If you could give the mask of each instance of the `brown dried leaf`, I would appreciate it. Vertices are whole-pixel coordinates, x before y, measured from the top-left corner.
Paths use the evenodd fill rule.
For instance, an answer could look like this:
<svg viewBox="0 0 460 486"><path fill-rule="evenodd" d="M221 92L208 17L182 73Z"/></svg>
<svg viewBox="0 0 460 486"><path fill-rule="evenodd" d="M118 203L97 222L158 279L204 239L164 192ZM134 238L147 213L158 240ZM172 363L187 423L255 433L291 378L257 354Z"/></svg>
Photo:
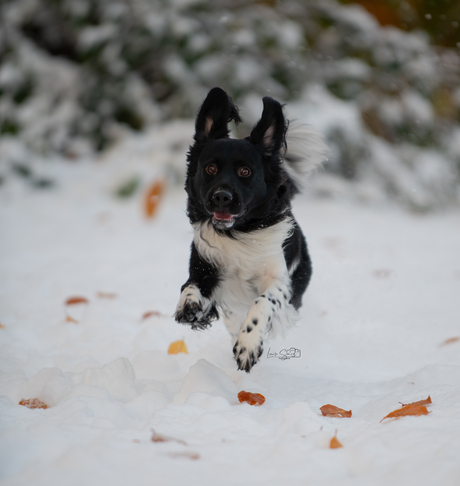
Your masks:
<svg viewBox="0 0 460 486"><path fill-rule="evenodd" d="M180 443L181 444L186 445L188 444L184 441L170 437L159 434L153 429L151 429L152 433L151 440L153 442L167 442L171 441Z"/></svg>
<svg viewBox="0 0 460 486"><path fill-rule="evenodd" d="M25 406L26 407L30 409L45 409L49 408L48 405L41 401L37 398L34 398L30 399L21 399L19 403L19 405Z"/></svg>
<svg viewBox="0 0 460 486"><path fill-rule="evenodd" d="M4 325L0 323L0 329L2 329L6 327Z"/></svg>
<svg viewBox="0 0 460 486"><path fill-rule="evenodd" d="M258 406L262 405L265 401L265 397L262 395L258 393L247 392L245 391L240 391L238 394L238 398L240 402L241 403L245 402L249 404L250 405L254 405Z"/></svg>
<svg viewBox="0 0 460 486"><path fill-rule="evenodd" d="M157 311L148 311L144 313L141 319L142 320L144 320L148 318L153 316L156 317L161 317L161 313Z"/></svg>
<svg viewBox="0 0 460 486"><path fill-rule="evenodd" d="M86 297L78 296L71 296L73 297L69 297L65 302L65 305L73 305L83 303L89 303L89 301Z"/></svg>
<svg viewBox="0 0 460 486"><path fill-rule="evenodd" d="M80 322L69 315L67 315L65 321L66 322L77 323Z"/></svg>
<svg viewBox="0 0 460 486"><path fill-rule="evenodd" d="M145 215L149 218L153 218L157 211L159 203L163 196L165 188L165 181L162 179L158 179L149 187L145 195L144 200L144 211Z"/></svg>
<svg viewBox="0 0 460 486"><path fill-rule="evenodd" d="M98 291L96 294L97 297L103 299L113 299L117 297L117 294L115 293Z"/></svg>
<svg viewBox="0 0 460 486"><path fill-rule="evenodd" d="M378 269L373 271L373 276L378 279L385 279L389 277L391 273L391 270L385 269Z"/></svg>
<svg viewBox="0 0 460 486"><path fill-rule="evenodd" d="M414 402L407 404L400 402L398 403L401 403L402 407L417 405L428 405L432 403L431 397L429 395L427 399L426 399L415 402Z"/></svg>
<svg viewBox="0 0 460 486"><path fill-rule="evenodd" d="M452 337L447 339L440 344L440 346L443 346L455 343L455 342L460 341L460 337Z"/></svg>
<svg viewBox="0 0 460 486"><path fill-rule="evenodd" d="M200 456L198 453L186 452L168 452L167 455L174 458L187 458L193 460L197 460L201 457Z"/></svg>
<svg viewBox="0 0 460 486"><path fill-rule="evenodd" d="M332 417L337 417L348 418L352 416L352 411L346 411L337 407L333 405L328 404L321 407L320 408L321 412L323 416Z"/></svg>
<svg viewBox="0 0 460 486"><path fill-rule="evenodd" d="M168 354L176 354L183 353L188 354L187 346L183 340L178 340L171 343L168 349Z"/></svg>
<svg viewBox="0 0 460 486"><path fill-rule="evenodd" d="M330 441L330 446L329 446L331 449L342 448L343 446L338 439L334 436Z"/></svg>
<svg viewBox="0 0 460 486"><path fill-rule="evenodd" d="M403 416L417 416L426 415L430 413L425 406L417 404L413 404L411 405L407 405L399 409L392 412L383 418L380 422L388 418L399 418Z"/></svg>

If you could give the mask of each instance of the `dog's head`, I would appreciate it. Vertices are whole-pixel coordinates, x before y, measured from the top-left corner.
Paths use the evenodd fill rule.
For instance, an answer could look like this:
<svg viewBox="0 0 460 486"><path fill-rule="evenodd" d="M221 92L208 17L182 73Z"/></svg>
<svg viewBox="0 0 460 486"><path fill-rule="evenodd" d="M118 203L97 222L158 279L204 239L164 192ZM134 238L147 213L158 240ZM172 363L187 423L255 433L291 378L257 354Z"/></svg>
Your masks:
<svg viewBox="0 0 460 486"><path fill-rule="evenodd" d="M215 229L222 231L233 229L240 231L246 231L280 219L289 206L289 199L294 191L294 187L283 169L280 152L284 150L287 125L283 113L281 104L269 97L263 98L263 112L261 118L247 138L243 139L229 139L228 123L241 121L237 108L226 93L218 87L210 91L199 112L196 120L194 140L188 155L188 168L186 184L186 190L188 194L188 213L191 223L211 221Z"/></svg>

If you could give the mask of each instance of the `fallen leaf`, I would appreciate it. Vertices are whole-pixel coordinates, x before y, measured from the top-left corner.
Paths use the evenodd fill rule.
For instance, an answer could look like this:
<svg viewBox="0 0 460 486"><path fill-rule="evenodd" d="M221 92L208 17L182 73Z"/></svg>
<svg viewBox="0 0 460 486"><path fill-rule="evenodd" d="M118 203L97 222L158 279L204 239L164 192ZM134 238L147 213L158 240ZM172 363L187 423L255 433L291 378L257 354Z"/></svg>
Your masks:
<svg viewBox="0 0 460 486"><path fill-rule="evenodd" d="M348 418L352 416L352 411L346 411L337 407L333 405L328 404L321 407L320 408L321 412L323 416L332 417L337 417Z"/></svg>
<svg viewBox="0 0 460 486"><path fill-rule="evenodd" d="M161 317L161 313L157 311L148 311L144 313L141 319L142 320L144 320L148 318L153 316L157 317Z"/></svg>
<svg viewBox="0 0 460 486"><path fill-rule="evenodd" d="M428 405L432 403L431 397L429 395L427 399L426 399L415 402L414 402L407 404L400 402L398 403L401 403L402 407L417 405Z"/></svg>
<svg viewBox="0 0 460 486"><path fill-rule="evenodd" d="M46 409L49 407L45 403L36 398L31 398L33 399L21 399L19 403L19 405L25 406L26 407L30 409Z"/></svg>
<svg viewBox="0 0 460 486"><path fill-rule="evenodd" d="M117 297L117 294L115 293L98 291L96 294L97 297L103 299L113 299Z"/></svg>
<svg viewBox="0 0 460 486"><path fill-rule="evenodd" d="M167 455L174 458L187 458L193 460L197 460L201 457L200 456L198 453L186 452L168 452Z"/></svg>
<svg viewBox="0 0 460 486"><path fill-rule="evenodd" d="M440 344L440 346L443 346L455 343L455 342L460 341L460 337L452 337L447 339Z"/></svg>
<svg viewBox="0 0 460 486"><path fill-rule="evenodd" d="M334 436L330 441L330 445L329 448L334 449L338 448L342 448L343 446L338 439Z"/></svg>
<svg viewBox="0 0 460 486"><path fill-rule="evenodd" d="M0 328L2 328L2 329L6 327L4 325L0 323Z"/></svg>
<svg viewBox="0 0 460 486"><path fill-rule="evenodd" d="M144 199L144 209L145 215L149 218L153 218L157 211L159 203L164 193L166 182L162 179L158 179L150 186L145 194Z"/></svg>
<svg viewBox="0 0 460 486"><path fill-rule="evenodd" d="M398 418L404 416L417 416L426 415L430 413L425 406L417 404L407 405L399 409L392 412L383 418L380 422L388 418Z"/></svg>
<svg viewBox="0 0 460 486"><path fill-rule="evenodd" d="M389 277L391 273L391 271L387 269L378 269L373 271L373 276L378 279L384 279Z"/></svg>
<svg viewBox="0 0 460 486"><path fill-rule="evenodd" d="M265 401L265 397L262 395L258 393L253 393L244 391L240 391L238 394L238 398L241 403L245 402L249 404L250 405L254 405L258 406L262 405Z"/></svg>
<svg viewBox="0 0 460 486"><path fill-rule="evenodd" d="M65 321L66 322L77 323L80 321L78 321L69 315L67 315Z"/></svg>
<svg viewBox="0 0 460 486"><path fill-rule="evenodd" d="M182 340L178 340L171 343L168 349L168 354L174 354L183 353L188 354L188 351L185 342Z"/></svg>
<svg viewBox="0 0 460 486"><path fill-rule="evenodd" d="M180 443L181 444L186 445L188 444L184 441L170 437L159 434L153 429L151 429L152 434L151 439L152 442L167 442L171 441Z"/></svg>
<svg viewBox="0 0 460 486"><path fill-rule="evenodd" d="M89 303L89 301L87 298L80 296L72 296L74 297L70 297L65 301L65 305L73 305L83 303Z"/></svg>

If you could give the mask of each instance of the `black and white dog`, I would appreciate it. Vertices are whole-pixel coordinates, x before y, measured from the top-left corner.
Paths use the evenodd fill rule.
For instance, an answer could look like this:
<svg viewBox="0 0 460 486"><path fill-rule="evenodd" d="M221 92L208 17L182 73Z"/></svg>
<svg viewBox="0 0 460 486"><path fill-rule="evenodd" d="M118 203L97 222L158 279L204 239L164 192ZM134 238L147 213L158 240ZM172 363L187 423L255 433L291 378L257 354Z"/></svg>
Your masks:
<svg viewBox="0 0 460 486"><path fill-rule="evenodd" d="M299 157L286 148L287 123L280 103L269 97L263 98L263 112L260 120L246 139L229 139L228 122L241 122L237 108L227 94L218 87L210 91L197 116L195 140L188 153L188 168L185 188L188 195L187 213L194 230L190 261L189 278L182 288L175 315L176 322L191 324L192 329L204 329L222 314L225 325L233 337L233 351L239 369L248 372L258 362L263 350L263 340L267 331L294 323L312 272L312 267L304 236L291 212L291 200L300 187L300 176L324 160L325 145L312 131L304 130L304 149L308 152Z"/></svg>

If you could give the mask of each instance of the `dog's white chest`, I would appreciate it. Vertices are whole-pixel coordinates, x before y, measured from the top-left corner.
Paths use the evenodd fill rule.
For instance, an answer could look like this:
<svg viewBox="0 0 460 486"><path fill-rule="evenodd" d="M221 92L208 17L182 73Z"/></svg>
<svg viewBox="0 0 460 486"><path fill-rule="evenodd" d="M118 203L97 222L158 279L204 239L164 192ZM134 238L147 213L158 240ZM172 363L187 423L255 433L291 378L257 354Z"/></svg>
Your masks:
<svg viewBox="0 0 460 486"><path fill-rule="evenodd" d="M218 234L211 225L203 224L195 226L195 234L194 243L201 256L219 268L221 275L221 279L215 293L214 297L223 308L230 309L235 312L244 312L256 297L265 291L273 281L279 279L284 280L287 274L282 244L292 231L292 223L289 219L272 226L248 233L236 233L234 238Z"/></svg>

